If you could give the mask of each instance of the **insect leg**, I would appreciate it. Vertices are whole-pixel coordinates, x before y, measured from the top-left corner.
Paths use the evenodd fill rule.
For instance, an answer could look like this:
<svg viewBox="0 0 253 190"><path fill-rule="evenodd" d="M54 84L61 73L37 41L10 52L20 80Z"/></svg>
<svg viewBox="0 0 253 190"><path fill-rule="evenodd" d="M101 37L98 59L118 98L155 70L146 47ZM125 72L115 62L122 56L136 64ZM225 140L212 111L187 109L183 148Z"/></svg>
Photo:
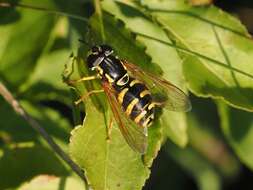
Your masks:
<svg viewBox="0 0 253 190"><path fill-rule="evenodd" d="M75 100L75 105L77 105L88 98L90 95L100 93L105 91L102 89L100 90L94 90L90 91L87 93L81 96L80 99L79 98L76 102Z"/></svg>
<svg viewBox="0 0 253 190"><path fill-rule="evenodd" d="M109 141L111 138L111 131L113 124L113 117L111 117L109 123L108 127L107 128L107 140Z"/></svg>
<svg viewBox="0 0 253 190"><path fill-rule="evenodd" d="M66 82L69 84L73 84L81 82L86 81L97 79L101 78L98 76L100 75L92 75L94 76L83 77L79 79L75 80L70 80Z"/></svg>
<svg viewBox="0 0 253 190"><path fill-rule="evenodd" d="M163 107L165 104L165 102L157 102L155 101L151 103L148 107L148 109L152 109L151 108L156 106L159 107Z"/></svg>

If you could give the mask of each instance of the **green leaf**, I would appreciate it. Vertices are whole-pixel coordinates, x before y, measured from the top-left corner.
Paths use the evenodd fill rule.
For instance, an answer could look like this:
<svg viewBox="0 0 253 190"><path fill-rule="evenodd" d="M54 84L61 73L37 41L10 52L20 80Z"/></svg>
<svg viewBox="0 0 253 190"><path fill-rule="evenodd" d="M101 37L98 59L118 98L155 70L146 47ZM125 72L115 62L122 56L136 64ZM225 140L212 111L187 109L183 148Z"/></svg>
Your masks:
<svg viewBox="0 0 253 190"><path fill-rule="evenodd" d="M221 99L235 107L250 111L253 111L253 105L252 101L253 95L253 68L251 63L253 58L253 44L244 26L235 18L213 6L207 7L192 7L183 0L171 1L165 1L148 0L142 1L146 7L146 11L152 16L167 33L170 38L174 40L175 44L182 49L178 49L184 61L183 68L184 74L187 81L192 92L199 96L217 98Z"/></svg>
<svg viewBox="0 0 253 190"><path fill-rule="evenodd" d="M68 60L71 53L69 49L61 49L52 52L41 57L37 64L35 69L29 79L25 84L29 87L25 87L28 88L33 85L39 82L42 82L47 83L53 86L58 89L60 89L67 90L66 86L62 81L61 75L62 71L64 68L64 63Z"/></svg>
<svg viewBox="0 0 253 190"><path fill-rule="evenodd" d="M162 128L161 122L158 120L156 120L148 130L148 146L146 154L143 157L143 161L146 167L151 167L154 160L158 154L162 145L164 138L163 140L162 131L163 131Z"/></svg>
<svg viewBox="0 0 253 190"><path fill-rule="evenodd" d="M40 175L35 177L29 182L27 182L21 186L18 190L38 190L38 186L39 188L39 190L54 190L58 189L65 190L85 190L84 184L83 184L81 180L73 177L60 177L49 175Z"/></svg>
<svg viewBox="0 0 253 190"><path fill-rule="evenodd" d="M140 35L137 35L137 40L138 40L147 46L146 53L153 59L151 60L159 65L163 72L163 78L164 78L181 88L185 88L183 79L182 74L182 62L175 49L165 45L158 42L144 37ZM107 1L103 1L103 8L107 11L115 15L126 23L126 26L134 32L143 34L151 37L155 37L159 39L168 42L172 42L167 37L164 31L148 19L147 19L145 15L133 7L122 3L109 0L105 0ZM163 128L164 133L170 138L177 144L182 147L186 145L187 141L187 137L186 128L187 128L186 121L184 113L176 113L164 110L161 117L161 121ZM134 62L137 64L139 62Z"/></svg>
<svg viewBox="0 0 253 190"><path fill-rule="evenodd" d="M0 25L0 33L2 37L0 47L0 69L1 77L7 81L12 85L18 87L18 85L22 84L32 72L36 64L36 61L43 51L49 39L50 34L54 27L55 20L54 16L46 14L45 13L22 9L20 12L21 16L19 20L10 25ZM49 7L53 7L52 1L44 0L40 2L45 6Z"/></svg>
<svg viewBox="0 0 253 190"><path fill-rule="evenodd" d="M251 113L249 113L232 108L220 102L219 101L218 106L219 113L221 120L221 124L223 132L228 141L235 152L242 162L246 164L252 171L253 169L253 152L252 148L253 144L253 118Z"/></svg>
<svg viewBox="0 0 253 190"><path fill-rule="evenodd" d="M12 148L4 149L3 154L0 158L0 189L13 188L18 186L25 181L29 180L33 177L43 173L51 175L64 176L68 175L68 172L62 164L61 162L52 151L48 149L38 145L28 144L23 144L15 144Z"/></svg>
<svg viewBox="0 0 253 190"><path fill-rule="evenodd" d="M72 157L85 171L85 173L92 188L97 189L137 189L141 189L146 179L149 175L149 171L144 165L142 161L141 155L132 150L125 141L116 125L112 126L111 140L107 141L106 130L107 125L104 120L104 115L96 110L90 102L86 102L86 118L83 126L79 126L71 133L72 135L70 143L70 153Z"/></svg>

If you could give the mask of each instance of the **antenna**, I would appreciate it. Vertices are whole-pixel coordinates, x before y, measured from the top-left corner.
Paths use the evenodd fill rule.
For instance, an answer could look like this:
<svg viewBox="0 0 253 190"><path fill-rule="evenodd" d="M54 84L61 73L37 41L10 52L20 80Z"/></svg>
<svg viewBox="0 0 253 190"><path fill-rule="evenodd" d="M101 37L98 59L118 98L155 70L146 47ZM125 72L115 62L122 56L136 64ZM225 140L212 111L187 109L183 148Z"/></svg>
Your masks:
<svg viewBox="0 0 253 190"><path fill-rule="evenodd" d="M77 40L81 43L83 43L90 47L90 44L84 40L83 39L79 39Z"/></svg>
<svg viewBox="0 0 253 190"><path fill-rule="evenodd" d="M89 25L87 25L87 31L85 35L84 39L79 39L78 41L82 43L87 45L88 47L92 48L95 44L94 45L94 41L91 31L91 26Z"/></svg>

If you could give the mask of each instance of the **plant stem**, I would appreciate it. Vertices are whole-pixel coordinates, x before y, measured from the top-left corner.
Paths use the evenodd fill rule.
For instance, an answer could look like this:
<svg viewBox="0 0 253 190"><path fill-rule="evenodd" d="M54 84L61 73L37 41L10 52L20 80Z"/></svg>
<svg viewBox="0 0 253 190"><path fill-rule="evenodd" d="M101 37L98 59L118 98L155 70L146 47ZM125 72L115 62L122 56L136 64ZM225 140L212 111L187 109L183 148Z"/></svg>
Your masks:
<svg viewBox="0 0 253 190"><path fill-rule="evenodd" d="M0 95L2 95L5 100L9 103L16 113L25 119L35 131L37 131L58 155L59 156L68 164L77 175L81 177L81 179L85 182L86 186L88 185L86 177L85 177L83 172L75 162L71 160L71 159L55 142L48 133L47 133L43 127L41 127L39 123L28 114L20 104L13 96L4 85L0 80Z"/></svg>

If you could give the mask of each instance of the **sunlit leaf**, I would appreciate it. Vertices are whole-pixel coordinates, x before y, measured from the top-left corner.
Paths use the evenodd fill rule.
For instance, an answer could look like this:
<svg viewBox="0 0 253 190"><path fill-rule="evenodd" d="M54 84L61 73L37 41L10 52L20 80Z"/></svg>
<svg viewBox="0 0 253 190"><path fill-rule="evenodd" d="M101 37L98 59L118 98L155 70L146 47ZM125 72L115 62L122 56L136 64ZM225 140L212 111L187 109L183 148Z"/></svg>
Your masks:
<svg viewBox="0 0 253 190"><path fill-rule="evenodd" d="M67 86L63 83L62 79L61 74L64 68L64 64L68 61L71 51L68 49L64 49L62 50L58 50L51 53L45 55L40 58L33 72L25 84L20 87L21 92L24 97L34 101L38 101L45 100L47 101L52 100L61 102L67 104L71 104L71 98Z"/></svg>
<svg viewBox="0 0 253 190"><path fill-rule="evenodd" d="M176 45L189 51L179 51L184 61L183 66L184 75L192 92L199 96L218 98L223 100L231 105L245 110L252 111L253 107L252 101L253 95L253 69L252 65L253 53L253 44L244 26L235 18L213 6L207 7L191 7L185 0L169 1L146 0L142 1L143 5L147 6L147 10L159 24L167 33L170 38L174 40Z"/></svg>
<svg viewBox="0 0 253 190"><path fill-rule="evenodd" d="M90 184L95 189L133 189L141 189L145 181L149 174L148 168L144 166L141 155L132 150L125 141L116 125L113 125L111 136L111 140L107 140L106 131L107 124L105 123L103 114L97 111L88 101L86 104L86 118L83 126L78 126L72 133L70 148L70 153L72 157L84 170Z"/></svg>

